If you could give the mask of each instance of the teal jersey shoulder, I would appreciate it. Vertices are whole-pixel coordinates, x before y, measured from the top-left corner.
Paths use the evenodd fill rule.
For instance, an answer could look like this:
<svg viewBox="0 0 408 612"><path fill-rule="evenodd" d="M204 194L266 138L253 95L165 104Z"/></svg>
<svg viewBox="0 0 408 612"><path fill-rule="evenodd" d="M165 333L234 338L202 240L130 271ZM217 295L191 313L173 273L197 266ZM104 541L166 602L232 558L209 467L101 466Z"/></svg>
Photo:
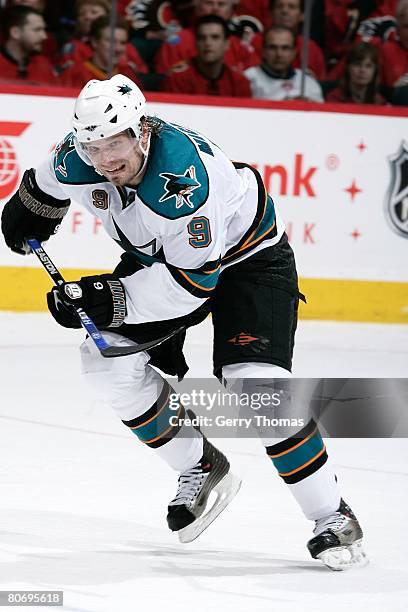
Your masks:
<svg viewBox="0 0 408 612"><path fill-rule="evenodd" d="M209 193L209 181L207 171L199 153L200 152L213 156L211 145L197 133L175 125L164 123L158 135L152 137L151 145L146 173L137 190L138 196L145 205L159 215L168 219L175 219L192 214L206 203Z"/></svg>
<svg viewBox="0 0 408 612"><path fill-rule="evenodd" d="M69 133L56 147L53 160L55 176L60 183L71 185L97 184L108 180L96 172L93 167L85 163L79 156L75 148L73 134Z"/></svg>

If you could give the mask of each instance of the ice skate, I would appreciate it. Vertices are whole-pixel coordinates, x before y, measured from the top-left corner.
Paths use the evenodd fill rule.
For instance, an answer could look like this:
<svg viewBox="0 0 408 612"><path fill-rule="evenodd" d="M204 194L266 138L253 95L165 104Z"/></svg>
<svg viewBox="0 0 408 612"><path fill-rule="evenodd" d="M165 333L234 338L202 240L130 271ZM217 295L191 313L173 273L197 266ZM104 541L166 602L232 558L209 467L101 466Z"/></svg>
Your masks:
<svg viewBox="0 0 408 612"><path fill-rule="evenodd" d="M174 499L169 503L167 519L170 530L178 532L180 542L185 543L191 542L199 536L216 518L226 507L238 492L241 485L241 480L229 472L230 466L225 456L204 437L203 442L203 455L201 459L196 465L180 474L178 481L178 490ZM216 498L212 505L207 509L211 492L216 493Z"/></svg>
<svg viewBox="0 0 408 612"><path fill-rule="evenodd" d="M362 541L363 533L359 523L356 517L349 506L342 499L338 511L330 515L317 520L314 530L315 536L307 544L308 549L312 557L320 560L329 568L336 571L365 566L368 562L367 556L362 546Z"/></svg>

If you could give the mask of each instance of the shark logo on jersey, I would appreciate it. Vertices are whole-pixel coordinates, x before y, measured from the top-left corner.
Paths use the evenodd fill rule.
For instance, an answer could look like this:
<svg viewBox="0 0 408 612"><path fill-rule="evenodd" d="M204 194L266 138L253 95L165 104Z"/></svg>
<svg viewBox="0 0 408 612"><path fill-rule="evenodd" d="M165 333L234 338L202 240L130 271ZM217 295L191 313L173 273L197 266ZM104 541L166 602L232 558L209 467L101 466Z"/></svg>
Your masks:
<svg viewBox="0 0 408 612"><path fill-rule="evenodd" d="M194 165L192 165L181 175L170 173L161 173L158 175L166 181L164 186L165 192L159 200L159 202L164 202L174 197L176 200L176 209L180 208L185 204L194 210L194 205L190 199L193 195L193 191L202 186L196 179L196 171Z"/></svg>
<svg viewBox="0 0 408 612"><path fill-rule="evenodd" d="M65 178L67 177L66 158L71 152L75 150L74 139L72 133L58 145L55 152L55 161L56 171L60 172Z"/></svg>
<svg viewBox="0 0 408 612"><path fill-rule="evenodd" d="M408 238L408 142L402 141L399 150L393 155L388 158L391 166L391 179L390 186L388 191L385 210L387 219L393 230L407 238Z"/></svg>

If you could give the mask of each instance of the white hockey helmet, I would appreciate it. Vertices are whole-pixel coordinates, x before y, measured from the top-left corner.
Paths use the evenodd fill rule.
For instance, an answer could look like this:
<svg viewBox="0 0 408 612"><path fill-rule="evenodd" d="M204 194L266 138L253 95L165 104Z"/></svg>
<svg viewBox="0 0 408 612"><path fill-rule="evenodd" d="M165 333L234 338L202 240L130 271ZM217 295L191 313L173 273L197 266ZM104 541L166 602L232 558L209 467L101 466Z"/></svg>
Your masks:
<svg viewBox="0 0 408 612"><path fill-rule="evenodd" d="M75 104L72 122L74 135L77 142L83 144L118 134L127 129L131 129L138 140L141 135L141 119L146 113L146 100L141 90L132 80L122 74L118 74L104 81L94 80L89 81L80 92Z"/></svg>

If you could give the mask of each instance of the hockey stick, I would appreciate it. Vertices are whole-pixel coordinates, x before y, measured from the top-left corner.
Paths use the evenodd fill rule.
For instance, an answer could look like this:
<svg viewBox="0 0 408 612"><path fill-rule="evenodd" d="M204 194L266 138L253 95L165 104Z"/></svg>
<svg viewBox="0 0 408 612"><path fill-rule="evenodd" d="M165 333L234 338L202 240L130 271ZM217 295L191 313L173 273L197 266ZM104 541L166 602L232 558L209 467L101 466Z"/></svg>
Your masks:
<svg viewBox="0 0 408 612"><path fill-rule="evenodd" d="M159 345L184 329L184 327L180 327L164 336L158 339L136 345L119 347L109 345L104 338L101 333L92 320L81 307L77 307L72 305L83 327L92 339L102 355L107 358L123 356L129 355L148 350ZM38 240L34 239L28 239L27 242L33 252L37 257L57 287L65 283L64 279L43 248Z"/></svg>

